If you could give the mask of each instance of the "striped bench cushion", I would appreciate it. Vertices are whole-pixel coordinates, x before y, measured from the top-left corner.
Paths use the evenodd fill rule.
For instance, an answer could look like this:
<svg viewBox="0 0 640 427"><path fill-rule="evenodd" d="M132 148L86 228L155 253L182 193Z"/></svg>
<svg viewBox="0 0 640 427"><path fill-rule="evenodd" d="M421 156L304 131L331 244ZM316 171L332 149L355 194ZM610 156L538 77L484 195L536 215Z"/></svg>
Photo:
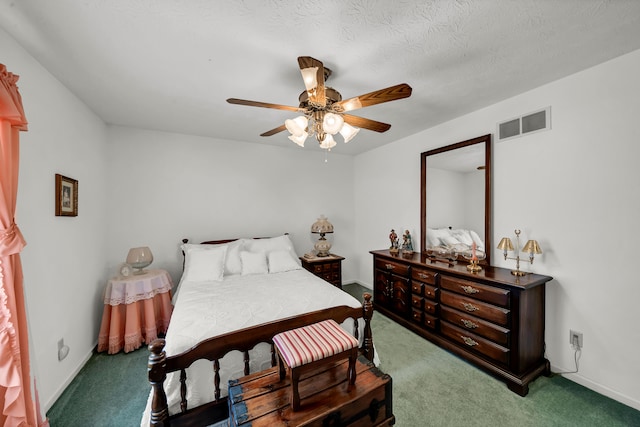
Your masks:
<svg viewBox="0 0 640 427"><path fill-rule="evenodd" d="M278 348L281 356L290 368L298 367L308 363L314 362L346 351L358 346L358 341L351 335L345 331L333 320L326 320L321 322L284 332L274 336L273 341Z"/></svg>

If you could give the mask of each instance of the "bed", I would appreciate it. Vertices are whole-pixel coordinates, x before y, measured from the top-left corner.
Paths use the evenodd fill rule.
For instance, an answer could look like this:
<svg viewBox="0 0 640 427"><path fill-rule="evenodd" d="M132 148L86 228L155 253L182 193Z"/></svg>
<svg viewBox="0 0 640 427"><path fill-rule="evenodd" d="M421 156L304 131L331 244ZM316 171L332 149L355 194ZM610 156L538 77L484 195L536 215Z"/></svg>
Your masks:
<svg viewBox="0 0 640 427"><path fill-rule="evenodd" d="M330 318L337 321L361 342L361 351L367 359L373 361L374 355L370 324L373 309L370 294L365 294L363 303L302 268L288 236L284 235L272 238L211 241L196 245L185 242L182 247L185 255L183 275L174 294L174 309L166 337L151 343L148 369L151 388L147 406L141 421L142 426L154 425L165 426L210 425L228 418L227 385L229 380L275 366L276 358L271 338L277 333Z"/></svg>
<svg viewBox="0 0 640 427"><path fill-rule="evenodd" d="M474 247L478 254L484 254L485 250L484 242L474 230L449 228L427 228L426 237L426 251L428 255L457 258L459 255L463 256L472 252Z"/></svg>

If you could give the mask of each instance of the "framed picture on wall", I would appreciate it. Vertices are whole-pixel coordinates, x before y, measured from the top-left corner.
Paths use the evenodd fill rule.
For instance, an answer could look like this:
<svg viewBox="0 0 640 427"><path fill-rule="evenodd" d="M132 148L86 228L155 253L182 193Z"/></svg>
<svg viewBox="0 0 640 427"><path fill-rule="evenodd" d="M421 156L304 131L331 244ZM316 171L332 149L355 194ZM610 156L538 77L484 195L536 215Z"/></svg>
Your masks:
<svg viewBox="0 0 640 427"><path fill-rule="evenodd" d="M55 196L56 200L55 205L55 216L78 216L78 181L56 173L55 178Z"/></svg>

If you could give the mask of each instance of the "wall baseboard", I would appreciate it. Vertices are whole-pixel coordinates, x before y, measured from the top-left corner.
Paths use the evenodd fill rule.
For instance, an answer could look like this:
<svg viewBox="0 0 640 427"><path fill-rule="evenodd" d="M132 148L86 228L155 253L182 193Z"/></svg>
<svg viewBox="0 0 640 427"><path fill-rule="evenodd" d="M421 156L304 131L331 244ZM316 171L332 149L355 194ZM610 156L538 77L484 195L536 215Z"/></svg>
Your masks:
<svg viewBox="0 0 640 427"><path fill-rule="evenodd" d="M64 383L63 383L52 397L44 406L45 410L45 414L48 413L51 408L70 384L80 371L86 364L92 356L97 349L97 340L94 346L87 354L82 360L78 367L74 370Z"/></svg>
<svg viewBox="0 0 640 427"><path fill-rule="evenodd" d="M600 384L592 381L576 373L572 373L570 374L560 374L564 377L593 391L617 401L630 407L640 411L640 401L631 398L625 395ZM561 372L564 370L552 365L550 370L553 372Z"/></svg>

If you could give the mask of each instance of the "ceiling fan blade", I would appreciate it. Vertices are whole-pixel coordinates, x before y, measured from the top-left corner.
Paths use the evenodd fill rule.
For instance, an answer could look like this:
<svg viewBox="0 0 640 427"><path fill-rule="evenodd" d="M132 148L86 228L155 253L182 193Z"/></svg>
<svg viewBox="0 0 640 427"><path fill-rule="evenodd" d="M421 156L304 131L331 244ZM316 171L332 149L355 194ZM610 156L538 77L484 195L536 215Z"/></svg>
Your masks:
<svg viewBox="0 0 640 427"><path fill-rule="evenodd" d="M409 97L412 92L412 88L405 83L379 90L355 97L335 103L332 105L341 107L343 111L350 111L378 104L405 98Z"/></svg>
<svg viewBox="0 0 640 427"><path fill-rule="evenodd" d="M299 66L309 97L309 101L315 104L323 107L326 105L325 84L325 74L324 67L322 62L314 58L306 56L298 57Z"/></svg>
<svg viewBox="0 0 640 427"><path fill-rule="evenodd" d="M246 100L239 99L233 98L229 98L226 102L233 104L249 106L268 108L275 109L290 111L299 112L305 111L298 107L288 106L277 104L268 103Z"/></svg>
<svg viewBox="0 0 640 427"><path fill-rule="evenodd" d="M265 137L274 135L283 131L287 129L286 128L284 124L280 126L268 131L261 134L260 135L260 136Z"/></svg>
<svg viewBox="0 0 640 427"><path fill-rule="evenodd" d="M391 125L373 120L347 114L343 114L344 121L353 126L370 130L382 133L390 129Z"/></svg>

